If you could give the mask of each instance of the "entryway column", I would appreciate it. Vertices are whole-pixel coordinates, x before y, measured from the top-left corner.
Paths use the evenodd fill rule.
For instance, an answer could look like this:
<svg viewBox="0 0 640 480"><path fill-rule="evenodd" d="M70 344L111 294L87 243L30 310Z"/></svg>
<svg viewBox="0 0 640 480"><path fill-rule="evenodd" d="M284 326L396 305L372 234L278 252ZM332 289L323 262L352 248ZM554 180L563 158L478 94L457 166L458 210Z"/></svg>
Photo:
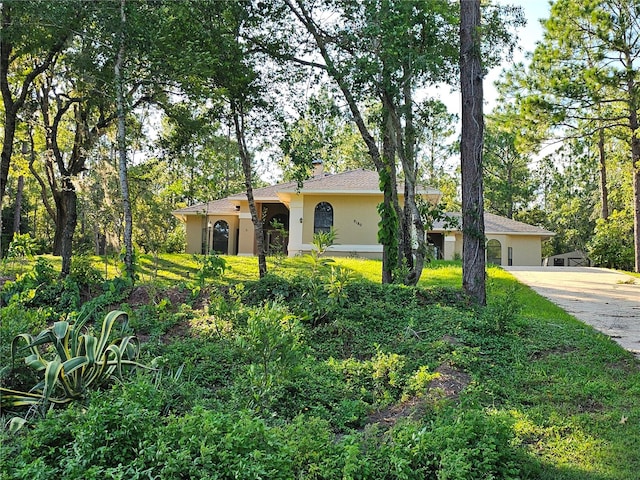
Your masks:
<svg viewBox="0 0 640 480"><path fill-rule="evenodd" d="M444 249L443 256L444 260L454 260L456 239L455 235L449 235L444 237Z"/></svg>
<svg viewBox="0 0 640 480"><path fill-rule="evenodd" d="M303 217L303 201L302 196L298 195L291 198L289 206L289 233L288 256L292 257L302 253L302 248L303 230L305 220Z"/></svg>

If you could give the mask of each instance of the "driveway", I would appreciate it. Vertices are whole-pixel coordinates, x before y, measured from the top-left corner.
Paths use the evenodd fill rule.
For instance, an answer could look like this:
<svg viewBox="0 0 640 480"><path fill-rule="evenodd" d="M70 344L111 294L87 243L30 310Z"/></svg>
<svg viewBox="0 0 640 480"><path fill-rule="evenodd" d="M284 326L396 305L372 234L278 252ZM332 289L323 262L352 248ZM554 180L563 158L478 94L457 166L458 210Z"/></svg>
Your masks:
<svg viewBox="0 0 640 480"><path fill-rule="evenodd" d="M640 352L640 278L601 268L583 267L503 267L521 282L529 286L534 290L577 318L609 336L624 348L639 356Z"/></svg>

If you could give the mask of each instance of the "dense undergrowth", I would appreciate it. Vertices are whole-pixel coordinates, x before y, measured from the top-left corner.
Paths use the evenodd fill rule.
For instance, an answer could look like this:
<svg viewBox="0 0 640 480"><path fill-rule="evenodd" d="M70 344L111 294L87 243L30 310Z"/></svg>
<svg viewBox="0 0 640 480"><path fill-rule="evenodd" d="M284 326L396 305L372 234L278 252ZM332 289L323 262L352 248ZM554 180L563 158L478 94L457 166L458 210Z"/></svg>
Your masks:
<svg viewBox="0 0 640 480"><path fill-rule="evenodd" d="M141 341L140 362L155 365L155 371L129 370L122 380L93 389L66 408L37 407L4 409L0 434L0 477L8 479L176 478L307 479L632 479L640 469L640 363L610 340L573 319L498 269L489 269L489 306L475 310L460 292L460 265L436 263L426 268L419 288L379 284L380 262L344 258L334 263L307 259L276 259L270 266L273 273L258 281L254 261L227 257L225 266L205 273L190 256L168 256L155 261L134 289L116 276L108 279L86 260L75 263L71 278L61 283L49 261L43 258L1 288L2 322L0 329L0 368L4 387L21 390L33 387L38 377L20 361L11 369L11 338L20 333L37 333L55 321L90 315L97 329L106 313L117 308L128 313L130 333ZM18 432L10 432L6 426L16 414L28 421Z"/></svg>

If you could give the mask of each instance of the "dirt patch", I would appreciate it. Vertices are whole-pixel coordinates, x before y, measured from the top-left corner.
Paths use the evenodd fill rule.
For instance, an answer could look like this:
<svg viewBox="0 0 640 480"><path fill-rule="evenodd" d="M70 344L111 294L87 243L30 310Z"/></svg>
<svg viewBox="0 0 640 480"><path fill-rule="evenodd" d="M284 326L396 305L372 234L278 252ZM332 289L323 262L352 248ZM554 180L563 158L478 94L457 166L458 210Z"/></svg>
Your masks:
<svg viewBox="0 0 640 480"><path fill-rule="evenodd" d="M540 360L545 358L551 355L563 355L571 353L577 350L577 347L567 346L560 346L549 349L535 352L530 355L530 360Z"/></svg>
<svg viewBox="0 0 640 480"><path fill-rule="evenodd" d="M418 397L413 397L402 403L374 413L368 417L366 424L377 424L386 429L393 427L400 419L409 417L424 408L426 399Z"/></svg>
<svg viewBox="0 0 640 480"><path fill-rule="evenodd" d="M176 307L187 302L190 292L183 288L174 287L170 289L163 292L163 296L169 300L174 307Z"/></svg>
<svg viewBox="0 0 640 480"><path fill-rule="evenodd" d="M164 344L168 344L173 343L177 339L183 339L188 338L192 336L192 330L190 325L188 321L184 321L178 323L170 328L164 335L162 335L161 339Z"/></svg>
<svg viewBox="0 0 640 480"><path fill-rule="evenodd" d="M447 400L456 401L460 393L471 383L471 378L467 373L457 370L447 363L439 366L435 371L440 376L432 381L428 384L427 395L419 397L415 396L401 403L375 413L368 417L366 424L377 424L386 429L393 427L399 420L421 414L434 399L439 400Z"/></svg>
<svg viewBox="0 0 640 480"><path fill-rule="evenodd" d="M165 290L157 290L144 286L135 287L127 299L127 303L132 307L147 305L151 303L157 303L162 299L167 299L174 308L186 302L189 296L190 292L182 288L175 287Z"/></svg>
<svg viewBox="0 0 640 480"><path fill-rule="evenodd" d="M447 363L446 363L439 366L435 371L435 372L440 374L439 378L432 380L429 385L429 390L431 391L436 390L442 392L442 398L453 400L457 400L460 393L471 383L471 377L467 373L457 370Z"/></svg>
<svg viewBox="0 0 640 480"><path fill-rule="evenodd" d="M151 303L151 298L149 292L147 288L143 286L135 287L128 298L128 304L132 307L143 305L147 305L147 304Z"/></svg>

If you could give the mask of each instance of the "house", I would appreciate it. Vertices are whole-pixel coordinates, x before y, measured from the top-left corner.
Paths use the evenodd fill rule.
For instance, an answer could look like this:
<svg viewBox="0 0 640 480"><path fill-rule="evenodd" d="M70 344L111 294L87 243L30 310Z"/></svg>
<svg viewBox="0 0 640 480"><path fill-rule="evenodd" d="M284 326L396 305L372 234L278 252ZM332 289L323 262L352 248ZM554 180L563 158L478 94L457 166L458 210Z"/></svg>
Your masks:
<svg viewBox="0 0 640 480"><path fill-rule="evenodd" d="M253 190L258 214L264 219L266 244L270 251L281 250L292 256L311 252L314 233L334 228L337 234L337 242L329 249L333 255L354 256L369 258L382 258L382 247L377 240L379 217L377 207L382 201L377 172L361 169L335 174L324 174L321 165L316 165L314 176L306 181L300 189L295 181ZM172 213L186 225L187 253L208 253L213 251L231 255L255 255L257 251L253 226L246 194L240 193L226 198L177 210ZM489 260L499 264L541 265L541 241L554 234L545 230L486 213ZM442 223L435 225L429 236L440 259L452 259L462 251L462 236L458 226L454 231ZM423 187L416 192L429 202L437 203L442 195L438 190ZM402 188L399 188L399 201L403 201Z"/></svg>
<svg viewBox="0 0 640 480"><path fill-rule="evenodd" d="M485 212L484 216L486 244L486 261L495 265L514 266L540 266L542 261L542 241L547 240L556 234L544 229L494 214ZM441 258L450 259L462 256L462 234L461 227L453 229L442 221L437 221L429 233L429 238L438 251L442 251ZM447 213L450 218L454 218L457 224L461 225L461 213Z"/></svg>

